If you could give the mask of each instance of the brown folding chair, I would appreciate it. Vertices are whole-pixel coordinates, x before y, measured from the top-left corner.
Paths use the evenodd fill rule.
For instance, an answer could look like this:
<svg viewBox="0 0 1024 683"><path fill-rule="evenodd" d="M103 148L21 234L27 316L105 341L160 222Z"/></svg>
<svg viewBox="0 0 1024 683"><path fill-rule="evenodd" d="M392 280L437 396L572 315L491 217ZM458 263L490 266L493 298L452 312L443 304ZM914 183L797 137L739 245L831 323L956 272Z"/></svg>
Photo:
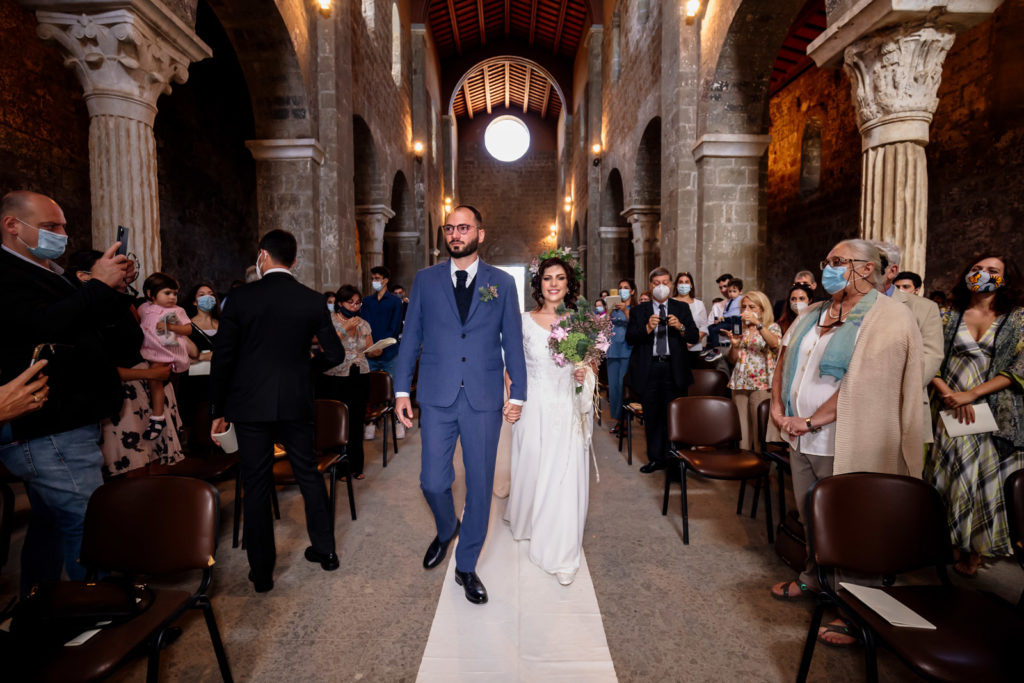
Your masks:
<svg viewBox="0 0 1024 683"><path fill-rule="evenodd" d="M696 369L692 371L693 381L687 389L687 396L719 396L728 398L732 395L728 387L730 376L721 370L713 369Z"/></svg>
<svg viewBox="0 0 1024 683"><path fill-rule="evenodd" d="M339 467L345 477L352 521L357 520L350 463L347 454L347 446L349 430L347 405L339 401L318 398L315 402L315 447L318 471L329 476L329 497L331 509L331 528L333 533L336 513L336 484ZM291 464L286 456L275 460L273 466L275 485L292 485L296 482Z"/></svg>
<svg viewBox="0 0 1024 683"><path fill-rule="evenodd" d="M32 680L71 682L93 680L107 676L139 648L148 650L147 682L158 679L160 650L166 647L167 630L189 609L199 609L203 612L223 680L230 682L232 677L208 594L217 542L219 503L217 490L208 483L192 477L154 477L121 478L104 484L93 493L88 505L84 523L80 561L90 571L89 581L95 581L98 570L126 575L136 585L143 578L174 575L187 571L201 571L201 582L194 592L148 587L152 600L144 610L129 620L104 627L82 645L72 648L57 644L28 666L39 666L29 675ZM76 582L83 590L87 582Z"/></svg>
<svg viewBox="0 0 1024 683"><path fill-rule="evenodd" d="M771 442L767 440L767 434L770 421L770 399L765 399L757 407L758 435L762 457L776 464L778 505L778 514L780 521L785 520L787 512L785 490L785 473L791 474L789 447L786 442ZM756 517L756 510L760 488L760 484L756 483L751 512L751 517Z"/></svg>
<svg viewBox="0 0 1024 683"><path fill-rule="evenodd" d="M851 473L820 479L808 493L808 528L811 553L817 564L821 589L810 623L797 680L806 681L824 610L834 604L863 638L867 681L878 681L876 654L878 643L886 646L913 671L929 679L947 681L1024 681L1024 660L1020 656L1024 643L1024 619L1011 604L987 593L952 586L945 569L953 559L945 505L935 488L913 477L873 473ZM882 590L937 627L935 631L895 627L845 589L832 583L833 569L884 577L886 586ZM940 584L891 586L896 575L929 567L935 567Z"/></svg>
<svg viewBox="0 0 1024 683"><path fill-rule="evenodd" d="M397 424L397 419L395 411L395 400L392 377L386 371L373 371L368 374L368 382L369 386L365 422L375 424L383 422L381 426L383 466L387 467L387 454L388 424L390 426L394 450L394 454L398 455Z"/></svg>
<svg viewBox="0 0 1024 683"><path fill-rule="evenodd" d="M233 478L235 491L233 506L233 524L232 547L238 547L242 507L242 488L238 453L228 454L221 452L215 452L206 456L188 456L173 464L150 463L143 471L149 476L175 476L196 478L211 483Z"/></svg>
<svg viewBox="0 0 1024 683"><path fill-rule="evenodd" d="M1010 538L1015 556L1022 569L1024 569L1024 470L1018 470L1010 475L1004 484L1004 493L1005 507L1009 524ZM1024 592L1023 590L1017 606L1020 610L1024 610Z"/></svg>
<svg viewBox="0 0 1024 683"><path fill-rule="evenodd" d="M765 506L768 540L774 542L770 496L768 481L770 465L753 452L735 448L741 437L741 429L736 405L728 398L714 396L677 398L669 404L668 418L669 438L671 443L670 454L676 457L679 462L682 499L683 543L689 543L687 488L687 472L691 470L707 478L727 480L762 480L765 485ZM666 468L665 487L662 514L667 515L671 479ZM737 507L737 514L741 513L742 497Z"/></svg>
<svg viewBox="0 0 1024 683"><path fill-rule="evenodd" d="M639 396L634 393L629 383L628 373L623 382L623 403L622 407L623 413L622 427L619 431L618 438L618 452L621 453L623 440L627 442L627 465L632 466L632 433L634 419L642 426L644 423L644 415Z"/></svg>

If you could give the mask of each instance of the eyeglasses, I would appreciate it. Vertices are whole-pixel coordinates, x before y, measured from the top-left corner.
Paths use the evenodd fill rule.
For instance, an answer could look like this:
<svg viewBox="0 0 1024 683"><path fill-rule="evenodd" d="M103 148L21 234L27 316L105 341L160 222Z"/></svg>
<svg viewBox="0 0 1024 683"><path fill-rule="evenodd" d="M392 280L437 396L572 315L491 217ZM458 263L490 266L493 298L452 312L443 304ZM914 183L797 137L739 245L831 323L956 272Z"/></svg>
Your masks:
<svg viewBox="0 0 1024 683"><path fill-rule="evenodd" d="M823 270L828 266L837 267L844 266L852 263L861 262L866 263L870 261L863 259L853 259L835 256L830 259L822 260L819 264L820 269Z"/></svg>
<svg viewBox="0 0 1024 683"><path fill-rule="evenodd" d="M359 308L363 305L362 304L361 300L357 301L347 301L342 303L345 305L350 306L355 308Z"/></svg>
<svg viewBox="0 0 1024 683"><path fill-rule="evenodd" d="M460 235L461 234L465 235L476 226L465 224L452 225L448 224L442 226L442 229L446 235L451 235L456 229Z"/></svg>

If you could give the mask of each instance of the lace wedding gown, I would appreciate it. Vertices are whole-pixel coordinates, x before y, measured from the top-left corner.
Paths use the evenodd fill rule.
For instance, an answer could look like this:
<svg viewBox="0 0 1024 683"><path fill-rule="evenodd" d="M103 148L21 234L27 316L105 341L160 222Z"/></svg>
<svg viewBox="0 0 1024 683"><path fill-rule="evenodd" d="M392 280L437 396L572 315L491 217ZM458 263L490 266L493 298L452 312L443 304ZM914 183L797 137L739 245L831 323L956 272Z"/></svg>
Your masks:
<svg viewBox="0 0 1024 683"><path fill-rule="evenodd" d="M595 380L592 372L587 372L587 380L580 395L575 392L574 366L558 367L550 357L547 341L550 330L540 326L527 311L523 316L523 335L527 368L527 400L523 407L520 420L514 425L511 450L511 485L506 514L515 540L530 540L530 559L547 572L560 575L559 580L571 580L581 564L581 550L589 495L589 447L593 424L593 393Z"/></svg>

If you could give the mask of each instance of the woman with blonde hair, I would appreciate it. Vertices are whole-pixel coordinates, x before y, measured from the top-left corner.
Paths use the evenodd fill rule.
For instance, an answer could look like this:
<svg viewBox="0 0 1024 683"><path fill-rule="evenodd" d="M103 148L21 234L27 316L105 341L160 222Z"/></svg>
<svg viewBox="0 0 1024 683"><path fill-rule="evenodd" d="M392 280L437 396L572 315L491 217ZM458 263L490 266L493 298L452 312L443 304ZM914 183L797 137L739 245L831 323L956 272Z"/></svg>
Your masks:
<svg viewBox="0 0 1024 683"><path fill-rule="evenodd" d="M734 366L729 384L740 417L741 431L741 448L759 450L759 439L755 438L757 426L757 408L763 400L770 398L771 386L782 335L781 327L775 322L770 301L763 292L752 290L742 295L740 303L741 334L735 334L723 328L722 332L729 340L728 360Z"/></svg>

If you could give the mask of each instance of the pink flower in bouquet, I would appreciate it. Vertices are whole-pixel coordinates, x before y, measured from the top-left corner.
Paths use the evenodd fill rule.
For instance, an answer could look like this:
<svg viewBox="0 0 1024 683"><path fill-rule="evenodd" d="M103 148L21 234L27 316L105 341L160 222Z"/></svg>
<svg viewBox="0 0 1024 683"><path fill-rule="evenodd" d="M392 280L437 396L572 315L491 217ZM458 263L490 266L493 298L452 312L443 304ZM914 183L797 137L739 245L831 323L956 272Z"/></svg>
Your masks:
<svg viewBox="0 0 1024 683"><path fill-rule="evenodd" d="M552 354L552 359L558 367L564 367L568 364L565 356L559 353Z"/></svg>
<svg viewBox="0 0 1024 683"><path fill-rule="evenodd" d="M550 338L556 341L560 341L565 340L568 336L568 330L556 324L552 329L551 333Z"/></svg>
<svg viewBox="0 0 1024 683"><path fill-rule="evenodd" d="M598 350L602 353L607 353L608 349L610 348L610 344L607 340L603 340L599 337L595 345Z"/></svg>

